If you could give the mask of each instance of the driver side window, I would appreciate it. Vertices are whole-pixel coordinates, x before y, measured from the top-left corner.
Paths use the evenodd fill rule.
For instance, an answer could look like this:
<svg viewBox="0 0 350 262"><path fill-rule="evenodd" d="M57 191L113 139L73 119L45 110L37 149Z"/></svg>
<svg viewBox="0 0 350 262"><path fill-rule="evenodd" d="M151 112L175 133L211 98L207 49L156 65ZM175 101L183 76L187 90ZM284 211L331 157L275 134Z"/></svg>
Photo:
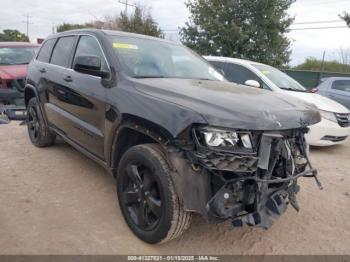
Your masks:
<svg viewBox="0 0 350 262"><path fill-rule="evenodd" d="M77 57L82 56L92 56L99 57L101 60L101 71L106 72L110 71L109 70L108 65L102 51L100 46L95 38L88 36L82 35L79 40L74 58L74 62Z"/></svg>

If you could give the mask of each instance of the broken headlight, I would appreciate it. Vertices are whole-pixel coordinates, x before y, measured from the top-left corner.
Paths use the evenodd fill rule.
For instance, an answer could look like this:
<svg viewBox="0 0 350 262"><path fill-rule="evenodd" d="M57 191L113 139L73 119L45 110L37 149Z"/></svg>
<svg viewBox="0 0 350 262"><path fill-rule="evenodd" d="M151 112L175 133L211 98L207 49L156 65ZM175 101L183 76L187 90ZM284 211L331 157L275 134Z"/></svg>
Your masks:
<svg viewBox="0 0 350 262"><path fill-rule="evenodd" d="M201 144L209 147L213 147L222 148L228 150L234 149L235 148L239 148L252 149L253 147L250 133L246 132L238 132L230 130L220 129L216 128L212 128L206 127L208 128L203 128L199 130L200 136L199 136Z"/></svg>

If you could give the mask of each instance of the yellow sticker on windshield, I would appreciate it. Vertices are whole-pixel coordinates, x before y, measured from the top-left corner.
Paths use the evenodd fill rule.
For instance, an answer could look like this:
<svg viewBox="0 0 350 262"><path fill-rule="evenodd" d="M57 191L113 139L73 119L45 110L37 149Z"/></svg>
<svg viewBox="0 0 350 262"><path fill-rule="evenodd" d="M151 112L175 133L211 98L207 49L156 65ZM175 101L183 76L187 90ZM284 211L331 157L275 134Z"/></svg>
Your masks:
<svg viewBox="0 0 350 262"><path fill-rule="evenodd" d="M261 72L265 75L269 75L271 73L268 71L263 71Z"/></svg>
<svg viewBox="0 0 350 262"><path fill-rule="evenodd" d="M132 44L120 43L113 43L113 48L118 49L132 49L137 50L138 48L138 46Z"/></svg>

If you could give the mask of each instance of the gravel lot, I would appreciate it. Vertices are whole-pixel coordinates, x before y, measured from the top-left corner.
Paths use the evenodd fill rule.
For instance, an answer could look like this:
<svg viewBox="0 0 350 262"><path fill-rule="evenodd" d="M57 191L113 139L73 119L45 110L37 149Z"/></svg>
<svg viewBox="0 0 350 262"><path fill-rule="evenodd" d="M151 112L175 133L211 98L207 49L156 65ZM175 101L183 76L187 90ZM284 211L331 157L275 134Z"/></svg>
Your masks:
<svg viewBox="0 0 350 262"><path fill-rule="evenodd" d="M217 225L208 225L199 216L195 217L190 228L181 238L162 245L154 246L143 243L134 236L124 222L116 200L114 180L98 165L62 142L51 148L39 149L31 145L26 132L26 127L14 122L8 125L0 125L0 254L183 254L350 254L350 144L328 148L312 148L311 159L320 172L320 177L325 189L320 192L312 179L301 179L301 191L298 196L301 209L299 213L290 207L285 215L279 219L269 231L255 228L245 228L231 231L228 223Z"/></svg>

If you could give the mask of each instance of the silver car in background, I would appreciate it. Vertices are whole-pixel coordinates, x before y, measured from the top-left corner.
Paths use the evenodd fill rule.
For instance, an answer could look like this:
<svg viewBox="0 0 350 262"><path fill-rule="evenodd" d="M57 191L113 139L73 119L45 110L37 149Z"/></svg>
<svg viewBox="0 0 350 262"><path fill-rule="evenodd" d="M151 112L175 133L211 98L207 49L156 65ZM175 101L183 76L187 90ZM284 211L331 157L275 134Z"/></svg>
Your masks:
<svg viewBox="0 0 350 262"><path fill-rule="evenodd" d="M350 109L350 77L331 77L327 78L324 78L320 85L317 88L317 93L319 94L327 97L338 102L343 105L349 109Z"/></svg>

